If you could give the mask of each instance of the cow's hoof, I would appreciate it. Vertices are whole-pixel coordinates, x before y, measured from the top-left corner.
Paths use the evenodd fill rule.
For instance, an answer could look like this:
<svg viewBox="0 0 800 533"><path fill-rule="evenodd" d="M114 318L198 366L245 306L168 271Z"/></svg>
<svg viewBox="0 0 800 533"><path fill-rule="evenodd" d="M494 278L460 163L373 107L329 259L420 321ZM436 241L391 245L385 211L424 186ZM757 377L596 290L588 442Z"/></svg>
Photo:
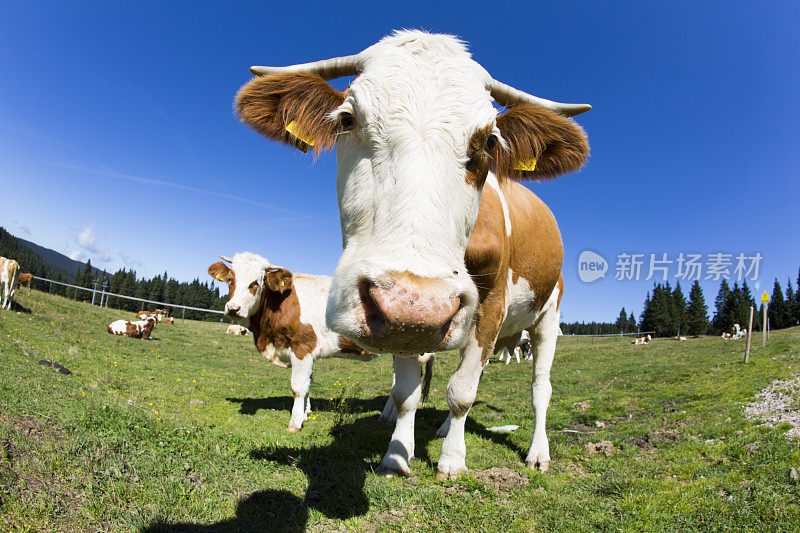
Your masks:
<svg viewBox="0 0 800 533"><path fill-rule="evenodd" d="M526 464L527 468L534 470L538 469L542 472L548 472L550 465L550 461L545 461L541 462L537 461L527 461Z"/></svg>
<svg viewBox="0 0 800 533"><path fill-rule="evenodd" d="M289 425L287 429L288 432L295 433L300 432L302 428L301 427L297 427L293 425Z"/></svg>
<svg viewBox="0 0 800 533"><path fill-rule="evenodd" d="M403 470L381 465L375 470L375 474L382 477L390 478L398 476L403 477L410 475L410 471L403 471Z"/></svg>
<svg viewBox="0 0 800 533"><path fill-rule="evenodd" d="M439 481L450 480L454 480L458 479L462 475L469 471L465 468L459 471L447 473L437 469L435 476L435 480Z"/></svg>

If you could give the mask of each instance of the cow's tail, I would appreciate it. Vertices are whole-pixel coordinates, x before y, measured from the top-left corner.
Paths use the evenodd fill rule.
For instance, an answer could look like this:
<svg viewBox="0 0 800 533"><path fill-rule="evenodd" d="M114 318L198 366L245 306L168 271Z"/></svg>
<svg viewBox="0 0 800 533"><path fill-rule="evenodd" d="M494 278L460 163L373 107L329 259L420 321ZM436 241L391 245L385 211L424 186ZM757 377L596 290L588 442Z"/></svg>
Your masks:
<svg viewBox="0 0 800 533"><path fill-rule="evenodd" d="M425 401L429 394L434 365L434 357L436 357L432 354L425 363L425 367L422 388L422 400Z"/></svg>

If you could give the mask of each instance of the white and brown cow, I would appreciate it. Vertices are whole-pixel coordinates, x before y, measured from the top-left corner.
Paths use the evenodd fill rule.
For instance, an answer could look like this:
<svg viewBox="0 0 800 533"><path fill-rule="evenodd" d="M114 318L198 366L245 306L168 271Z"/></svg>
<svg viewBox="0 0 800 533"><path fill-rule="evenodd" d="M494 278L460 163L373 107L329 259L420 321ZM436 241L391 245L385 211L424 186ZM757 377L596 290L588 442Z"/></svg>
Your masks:
<svg viewBox="0 0 800 533"><path fill-rule="evenodd" d="M230 324L226 330L226 334L239 335L243 336L247 334L249 330L245 327L237 324Z"/></svg>
<svg viewBox="0 0 800 533"><path fill-rule="evenodd" d="M369 361L379 354L368 353L353 342L331 331L325 324L325 308L331 281L331 277L294 273L281 267L270 264L264 257L248 252L241 252L231 258L220 256L225 262L217 262L209 266L208 273L216 279L229 285L229 298L224 311L230 316L245 321L252 332L256 348L266 359L279 366L292 368L290 382L294 400L288 431L295 432L301 429L311 409L309 392L315 360L333 357ZM391 394L381 418L390 423L396 415ZM430 381L433 359L430 353L413 359L427 365L426 384Z"/></svg>
<svg viewBox="0 0 800 533"><path fill-rule="evenodd" d="M2 285L3 297L2 305L0 309L11 309L11 303L17 287L19 271L20 267L16 260L0 257L0 285Z"/></svg>
<svg viewBox="0 0 800 533"><path fill-rule="evenodd" d="M547 179L581 168L589 152L584 131L568 117L590 110L586 104L562 104L527 94L493 79L469 54L463 42L451 36L400 30L356 55L285 67L251 67L256 77L238 92L236 104L241 120L269 138L303 149L320 151L337 147L337 190L344 249L334 274L326 314L328 327L368 350L410 354L460 348L461 361L446 390L450 413L438 466L438 477L458 475L466 471L465 419L475 399L482 368L498 347L514 347L522 329L530 330L534 352L533 405L536 421L526 464L546 470L551 460L544 422L551 393L549 376L557 338L563 252L559 229L547 205L516 180ZM414 415L419 395L419 363L413 357L399 363L394 398L399 410L398 424L380 468L384 473L409 473L408 459L414 455ZM337 91L324 80L351 75L356 76L347 91ZM509 109L499 115L495 101Z"/></svg>
<svg viewBox="0 0 800 533"><path fill-rule="evenodd" d="M112 334L117 335L122 335L138 339L149 340L156 322L152 318L147 320L132 321L126 320L118 320L113 322L107 326L107 331Z"/></svg>

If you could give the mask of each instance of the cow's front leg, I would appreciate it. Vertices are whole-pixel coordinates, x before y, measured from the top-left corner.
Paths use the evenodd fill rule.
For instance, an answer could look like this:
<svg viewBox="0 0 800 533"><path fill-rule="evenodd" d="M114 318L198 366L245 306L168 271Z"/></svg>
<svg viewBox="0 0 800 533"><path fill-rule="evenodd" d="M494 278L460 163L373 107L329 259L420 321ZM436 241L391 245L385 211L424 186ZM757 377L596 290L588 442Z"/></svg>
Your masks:
<svg viewBox="0 0 800 533"><path fill-rule="evenodd" d="M389 447L377 471L378 474L390 476L395 475L406 475L410 473L409 461L414 455L414 427L416 410L421 397L421 365L418 359L413 357L403 357L393 356L395 380L391 395L397 412L397 421Z"/></svg>
<svg viewBox="0 0 800 533"><path fill-rule="evenodd" d="M393 371L392 380L392 387L390 391L389 395L382 412L379 417L379 421L384 422L388 424L392 424L396 423L397 419L397 411L392 397L396 381L394 372Z"/></svg>
<svg viewBox="0 0 800 533"><path fill-rule="evenodd" d="M443 442L440 458L438 463L436 479L445 479L449 477L455 477L468 471L465 463L466 455L466 448L464 434L467 415L475 399L478 385L483 367L482 354L484 350L479 346L475 336L475 328L473 327L468 344L462 349L462 354L459 366L449 381L447 389L447 398L450 411L448 432Z"/></svg>
<svg viewBox="0 0 800 533"><path fill-rule="evenodd" d="M301 430L303 424L307 419L310 408L310 387L313 370L313 359L310 354L301 359L292 355L291 386L294 398L290 420L287 430L290 432L297 432Z"/></svg>
<svg viewBox="0 0 800 533"><path fill-rule="evenodd" d="M549 444L546 432L546 415L551 397L552 389L550 381L550 372L556 348L560 314L554 301L546 311L533 331L531 340L533 357L532 406L535 417L534 433L526 462L527 467L533 469L538 468L542 471L548 471L550 462Z"/></svg>

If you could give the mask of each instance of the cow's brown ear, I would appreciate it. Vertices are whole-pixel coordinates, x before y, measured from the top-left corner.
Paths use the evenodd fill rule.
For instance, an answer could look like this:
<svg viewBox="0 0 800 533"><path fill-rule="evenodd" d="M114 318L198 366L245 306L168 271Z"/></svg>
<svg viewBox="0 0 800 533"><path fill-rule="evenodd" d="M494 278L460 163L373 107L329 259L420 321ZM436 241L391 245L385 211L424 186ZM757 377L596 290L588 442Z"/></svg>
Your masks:
<svg viewBox="0 0 800 533"><path fill-rule="evenodd" d="M243 86L236 95L235 106L236 111L242 121L260 133L271 139L288 144L306 152L313 148L316 154L333 148L336 143L337 124L328 118L329 114L344 102L344 94L334 89L316 74L304 73L284 73L255 78Z"/></svg>
<svg viewBox="0 0 800 533"><path fill-rule="evenodd" d="M212 264L208 268L208 273L214 278L219 281L228 282L229 277L231 269L221 261Z"/></svg>
<svg viewBox="0 0 800 533"><path fill-rule="evenodd" d="M589 147L585 131L572 120L542 107L529 104L523 104L514 107L497 118L497 124L507 145L507 150L498 145L493 153L495 172L499 175L519 180L553 178L559 175L577 170L581 168L589 154Z"/></svg>
<svg viewBox="0 0 800 533"><path fill-rule="evenodd" d="M271 291L281 293L290 289L292 285L293 274L286 269L278 267L269 267L265 273L265 286Z"/></svg>

